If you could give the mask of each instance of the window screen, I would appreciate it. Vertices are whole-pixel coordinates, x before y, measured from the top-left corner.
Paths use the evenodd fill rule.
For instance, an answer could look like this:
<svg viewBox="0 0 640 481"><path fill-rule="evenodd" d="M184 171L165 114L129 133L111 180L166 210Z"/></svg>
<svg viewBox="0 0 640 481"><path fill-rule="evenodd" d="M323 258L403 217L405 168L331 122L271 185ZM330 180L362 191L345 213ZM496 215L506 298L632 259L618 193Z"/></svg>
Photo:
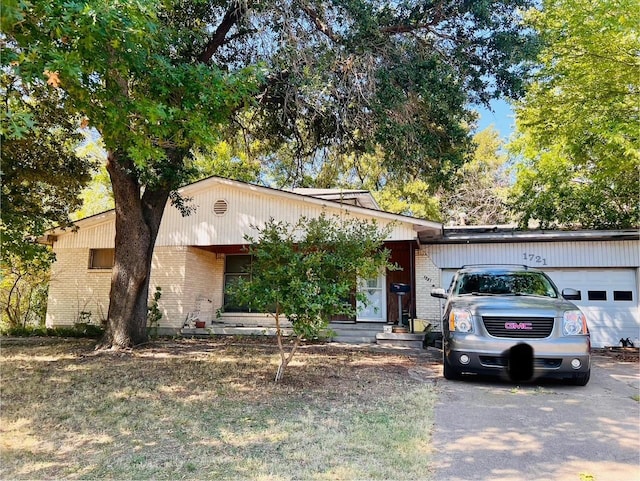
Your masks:
<svg viewBox="0 0 640 481"><path fill-rule="evenodd" d="M250 312L249 308L245 306L235 305L231 300L227 293L227 288L240 278L250 279L251 255L227 255L225 260L224 291L224 310L227 312Z"/></svg>
<svg viewBox="0 0 640 481"><path fill-rule="evenodd" d="M111 269L114 265L115 253L115 249L90 249L89 268L92 269Z"/></svg>

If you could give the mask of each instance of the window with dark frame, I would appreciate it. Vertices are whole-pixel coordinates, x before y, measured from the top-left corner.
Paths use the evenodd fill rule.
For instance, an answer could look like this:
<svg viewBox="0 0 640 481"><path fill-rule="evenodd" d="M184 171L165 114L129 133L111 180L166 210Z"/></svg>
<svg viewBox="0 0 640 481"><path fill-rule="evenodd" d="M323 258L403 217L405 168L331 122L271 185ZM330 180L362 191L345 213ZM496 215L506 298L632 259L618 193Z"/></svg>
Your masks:
<svg viewBox="0 0 640 481"><path fill-rule="evenodd" d="M114 265L115 257L115 248L108 248L106 249L90 249L89 262L89 269L112 269Z"/></svg>
<svg viewBox="0 0 640 481"><path fill-rule="evenodd" d="M613 292L614 296L614 301L631 301L633 300L633 296L632 291L615 291Z"/></svg>
<svg viewBox="0 0 640 481"><path fill-rule="evenodd" d="M227 293L227 288L239 279L242 278L249 280L251 277L250 271L251 263L251 255L225 255L225 261L224 284L224 312L252 312L247 306L234 305L231 301Z"/></svg>
<svg viewBox="0 0 640 481"><path fill-rule="evenodd" d="M602 290L594 291L589 290L588 293L588 300L595 301L605 301L607 300L607 296L606 291L600 291Z"/></svg>

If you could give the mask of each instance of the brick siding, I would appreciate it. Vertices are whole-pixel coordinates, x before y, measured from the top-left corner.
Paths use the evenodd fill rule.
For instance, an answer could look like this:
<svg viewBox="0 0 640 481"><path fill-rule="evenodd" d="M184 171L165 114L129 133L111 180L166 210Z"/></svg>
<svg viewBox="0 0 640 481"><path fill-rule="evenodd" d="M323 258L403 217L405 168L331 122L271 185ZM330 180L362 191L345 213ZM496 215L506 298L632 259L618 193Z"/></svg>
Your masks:
<svg viewBox="0 0 640 481"><path fill-rule="evenodd" d="M441 282L441 269L435 264L430 256L426 246L422 246L416 253L415 262L416 288L416 312L417 318L428 320L439 331L442 313L441 304L442 300L430 296L430 292L432 288L439 287Z"/></svg>

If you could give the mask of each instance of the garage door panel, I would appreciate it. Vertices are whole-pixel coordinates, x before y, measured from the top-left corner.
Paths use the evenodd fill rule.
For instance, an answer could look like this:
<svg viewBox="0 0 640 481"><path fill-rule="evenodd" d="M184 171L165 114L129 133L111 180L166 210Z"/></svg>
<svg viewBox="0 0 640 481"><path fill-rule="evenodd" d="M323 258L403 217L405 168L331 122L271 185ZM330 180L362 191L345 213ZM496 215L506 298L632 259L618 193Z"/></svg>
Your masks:
<svg viewBox="0 0 640 481"><path fill-rule="evenodd" d="M548 269L547 273L561 290L565 288L573 288L581 291L581 299L573 302L585 313L591 333L593 347L618 346L621 338L628 338L638 345L640 341L640 317L638 307L638 291L635 269ZM631 301L619 299L627 299L630 295Z"/></svg>
<svg viewBox="0 0 640 481"><path fill-rule="evenodd" d="M624 328L601 327L597 329L591 329L591 341L593 347L620 346L620 339L627 339L627 338L633 342L635 346L638 346L638 329Z"/></svg>

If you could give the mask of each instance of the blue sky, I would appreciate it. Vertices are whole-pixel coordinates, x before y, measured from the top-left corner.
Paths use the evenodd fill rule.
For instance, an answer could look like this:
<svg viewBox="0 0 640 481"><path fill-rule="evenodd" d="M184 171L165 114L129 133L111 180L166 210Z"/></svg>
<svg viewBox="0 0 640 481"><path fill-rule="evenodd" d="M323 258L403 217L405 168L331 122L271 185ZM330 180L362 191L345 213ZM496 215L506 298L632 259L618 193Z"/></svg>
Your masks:
<svg viewBox="0 0 640 481"><path fill-rule="evenodd" d="M477 131L483 130L490 125L494 126L504 140L508 140L509 137L513 130L514 124L514 113L510 104L503 100L495 100L491 102L492 111L489 110L483 107L479 107L476 109L480 114Z"/></svg>

